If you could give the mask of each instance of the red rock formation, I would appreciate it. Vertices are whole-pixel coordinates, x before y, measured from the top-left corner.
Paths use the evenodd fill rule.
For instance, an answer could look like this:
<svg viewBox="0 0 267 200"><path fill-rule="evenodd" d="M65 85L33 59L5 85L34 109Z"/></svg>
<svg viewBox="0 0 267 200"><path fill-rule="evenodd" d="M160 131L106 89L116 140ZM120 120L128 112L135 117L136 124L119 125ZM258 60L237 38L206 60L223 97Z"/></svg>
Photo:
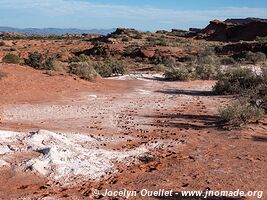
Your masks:
<svg viewBox="0 0 267 200"><path fill-rule="evenodd" d="M261 20L255 19L254 21L251 17L250 22L246 23L236 24L232 23L223 22L222 22L218 20L211 21L209 25L204 29L198 33L196 37L199 39L204 39L213 41L234 42L242 40L246 41L250 41L256 39L257 36L262 37L263 37L267 36L267 20ZM231 20L228 20L228 22L231 22Z"/></svg>

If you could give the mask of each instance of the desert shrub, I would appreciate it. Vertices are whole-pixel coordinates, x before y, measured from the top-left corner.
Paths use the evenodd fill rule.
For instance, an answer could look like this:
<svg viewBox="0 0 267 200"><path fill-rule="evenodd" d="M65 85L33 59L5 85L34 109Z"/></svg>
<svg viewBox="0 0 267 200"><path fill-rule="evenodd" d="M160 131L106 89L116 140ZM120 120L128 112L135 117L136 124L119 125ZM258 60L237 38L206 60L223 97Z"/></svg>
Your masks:
<svg viewBox="0 0 267 200"><path fill-rule="evenodd" d="M94 63L93 66L97 73L102 77L108 77L112 76L113 72L110 66L100 62L96 62L98 63Z"/></svg>
<svg viewBox="0 0 267 200"><path fill-rule="evenodd" d="M252 120L258 120L264 113L262 109L257 107L253 105L246 99L242 99L235 102L229 105L224 108L219 110L220 117L221 117L223 121L226 128L231 129L236 127L240 127L245 124Z"/></svg>
<svg viewBox="0 0 267 200"><path fill-rule="evenodd" d="M140 33L138 33L134 35L133 38L136 39L142 39L142 34Z"/></svg>
<svg viewBox="0 0 267 200"><path fill-rule="evenodd" d="M216 66L211 64L204 64L202 65L197 65L195 69L195 73L197 77L195 77L203 80L212 80L216 78L217 76L217 74L218 70Z"/></svg>
<svg viewBox="0 0 267 200"><path fill-rule="evenodd" d="M228 70L219 76L219 79L216 84L213 88L213 91L217 94L239 94L243 91L248 89L252 89L256 87L260 83L262 79L258 76L250 69L234 68L236 69L232 69Z"/></svg>
<svg viewBox="0 0 267 200"><path fill-rule="evenodd" d="M54 60L53 63L53 67L54 71L63 72L63 73L68 71L68 63L56 60Z"/></svg>
<svg viewBox="0 0 267 200"><path fill-rule="evenodd" d="M36 69L40 69L42 68L42 64L44 59L42 55L43 54L41 54L37 52L30 52L28 56L28 59L25 59L25 64L30 66Z"/></svg>
<svg viewBox="0 0 267 200"><path fill-rule="evenodd" d="M267 69L263 68L261 73L259 74L254 73L251 69L236 68L236 69L227 70L219 79L213 89L217 94L238 94L240 100L233 103L225 108L220 110L220 114L223 120L228 127L239 127L247 123L251 120L259 119L264 113L267 113Z"/></svg>
<svg viewBox="0 0 267 200"><path fill-rule="evenodd" d="M106 65L110 68L111 68L113 74L118 75L122 75L126 73L127 73L128 69L128 67L126 63L127 62L118 61L120 60L115 60L110 58L109 60L108 58Z"/></svg>
<svg viewBox="0 0 267 200"><path fill-rule="evenodd" d="M266 61L266 55L264 53L260 52L256 52L256 53L249 51L250 52L246 52L245 57L246 61L247 61L253 64L257 64L262 63Z"/></svg>
<svg viewBox="0 0 267 200"><path fill-rule="evenodd" d="M52 57L48 57L50 58L45 59L42 65L42 69L45 70L54 70L55 72L55 63L56 59Z"/></svg>
<svg viewBox="0 0 267 200"><path fill-rule="evenodd" d="M256 40L257 41L261 43L267 43L267 36L263 37L258 37L257 35Z"/></svg>
<svg viewBox="0 0 267 200"><path fill-rule="evenodd" d="M165 72L166 68L163 64L157 64L159 65L155 65L153 68L153 70L157 71L158 72Z"/></svg>
<svg viewBox="0 0 267 200"><path fill-rule="evenodd" d="M15 46L12 46L10 49L10 51L17 51L19 49Z"/></svg>
<svg viewBox="0 0 267 200"><path fill-rule="evenodd" d="M85 62L90 61L90 57L84 54L80 54L79 56L76 56L69 59L68 62L72 63L73 62Z"/></svg>
<svg viewBox="0 0 267 200"><path fill-rule="evenodd" d="M176 81L183 81L190 80L193 76L194 71L190 67L183 64L178 64L175 66L169 67L165 69L164 75L167 80Z"/></svg>
<svg viewBox="0 0 267 200"><path fill-rule="evenodd" d="M125 42L129 42L130 40L130 38L126 36L124 36L123 38L122 36L122 41Z"/></svg>
<svg viewBox="0 0 267 200"><path fill-rule="evenodd" d="M220 63L220 59L217 57L213 48L206 48L202 51L201 51L197 57L193 57L192 60L192 64L195 68L195 78L205 80L215 79L217 77L218 71L218 67Z"/></svg>
<svg viewBox="0 0 267 200"><path fill-rule="evenodd" d="M204 64L211 65L216 65L220 64L220 59L216 56L215 51L213 48L208 48L208 47L206 48L199 53L197 57L193 58L193 62L194 61L196 65L206 65Z"/></svg>
<svg viewBox="0 0 267 200"><path fill-rule="evenodd" d="M0 42L0 46L5 46L5 42L1 40Z"/></svg>
<svg viewBox="0 0 267 200"><path fill-rule="evenodd" d="M159 38L156 42L156 45L163 46L168 46L168 44L167 40L163 38Z"/></svg>
<svg viewBox="0 0 267 200"><path fill-rule="evenodd" d="M93 66L90 64L86 62L78 62L74 63L71 63L69 67L69 73L74 74L81 78L82 79L91 81L96 79L98 76L98 75Z"/></svg>
<svg viewBox="0 0 267 200"><path fill-rule="evenodd" d="M13 54L9 53L10 54L5 55L2 60L3 62L8 63L18 64L19 63L21 59L17 56Z"/></svg>
<svg viewBox="0 0 267 200"><path fill-rule="evenodd" d="M224 57L222 58L221 58L220 62L222 63L220 64L227 65L235 65L236 63L235 59L231 57Z"/></svg>
<svg viewBox="0 0 267 200"><path fill-rule="evenodd" d="M55 70L55 68L54 64L56 60L54 57L50 57L46 58L41 54L37 52L30 52L28 57L29 58L24 60L25 64L36 69L43 70Z"/></svg>

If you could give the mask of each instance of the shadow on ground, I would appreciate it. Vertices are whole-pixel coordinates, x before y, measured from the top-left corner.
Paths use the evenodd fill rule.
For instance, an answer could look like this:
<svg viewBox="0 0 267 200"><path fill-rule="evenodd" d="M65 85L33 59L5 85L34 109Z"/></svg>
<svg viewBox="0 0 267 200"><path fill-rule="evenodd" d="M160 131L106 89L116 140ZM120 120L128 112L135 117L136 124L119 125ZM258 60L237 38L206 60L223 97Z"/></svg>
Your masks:
<svg viewBox="0 0 267 200"><path fill-rule="evenodd" d="M165 115L147 115L143 116L143 117L155 119L168 119L163 121L157 120L153 123L149 123L145 125L164 127L170 127L179 128L190 129L188 128L199 130L199 129L214 128L218 128L220 127L219 123L221 122L221 118L219 116L207 115L202 115L182 114L169 114ZM186 121L180 121L184 119L188 121L184 122Z"/></svg>
<svg viewBox="0 0 267 200"><path fill-rule="evenodd" d="M182 90L171 89L167 90L159 90L154 92L156 92L165 94L178 95L183 95L198 96L215 96L215 95L212 91L208 91L192 90Z"/></svg>

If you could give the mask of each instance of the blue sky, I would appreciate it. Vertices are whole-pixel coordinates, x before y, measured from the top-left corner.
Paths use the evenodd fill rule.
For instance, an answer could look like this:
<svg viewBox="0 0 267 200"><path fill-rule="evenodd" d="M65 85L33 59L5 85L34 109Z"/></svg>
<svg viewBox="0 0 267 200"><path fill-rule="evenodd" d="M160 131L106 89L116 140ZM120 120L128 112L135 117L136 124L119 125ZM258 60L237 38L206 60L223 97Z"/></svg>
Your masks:
<svg viewBox="0 0 267 200"><path fill-rule="evenodd" d="M97 28L130 27L145 31L148 30L153 31L161 29L167 29L176 28L187 29L190 27L203 27L207 25L210 20L215 19L223 20L227 18L235 18L254 17L267 18L267 0L123 0L34 0L0 0L0 26L8 26L24 28L25 27L36 27L40 28L45 27L72 28L87 28L85 29Z"/></svg>

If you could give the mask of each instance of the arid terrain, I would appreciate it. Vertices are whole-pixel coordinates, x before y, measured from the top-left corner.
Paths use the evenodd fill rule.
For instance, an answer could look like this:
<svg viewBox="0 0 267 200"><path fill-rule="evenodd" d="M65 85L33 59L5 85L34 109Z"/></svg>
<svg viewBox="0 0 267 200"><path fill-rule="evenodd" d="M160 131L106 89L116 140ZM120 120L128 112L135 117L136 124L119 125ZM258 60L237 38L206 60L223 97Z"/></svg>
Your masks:
<svg viewBox="0 0 267 200"><path fill-rule="evenodd" d="M187 80L170 80L165 78L166 72L157 69L173 61L183 63L197 56L206 47L216 48L216 56L238 58L248 51L266 53L266 43L250 37L245 43L238 38L226 40L224 36L217 38L205 35L210 25L197 35L183 37L180 31L149 33L140 33L130 29L120 29L107 36L93 36L89 38L49 39L10 38L10 36L3 36L4 45L0 46L0 54L2 58L10 52L20 58L16 64L3 61L0 65L1 76L0 82L0 199L124 199L120 197L109 198L93 194L94 188L100 191L125 189L139 191L143 189L154 190L164 189L179 192L186 190L213 191L229 190L264 191L262 199L266 198L267 184L267 118L265 113L261 118L236 129L226 130L221 123L220 109L230 104L239 97L235 95L219 95L212 92L217 80L212 78L191 78ZM110 57L121 62L127 62L128 68L127 73L107 77L105 72L96 70L103 78L99 76L89 81L84 76L66 71L65 67L78 59L81 64L86 58L88 63L105 63ZM36 51L47 57L55 56L60 66L53 70L30 66L33 62L27 65L28 53ZM249 68L262 67L257 63L241 63L242 67ZM181 197L154 197L142 197L145 199L185 199ZM211 197L207 199L232 199ZM257 197L247 197L246 199L257 199ZM131 199L143 199L140 196ZM190 199L204 199L198 197Z"/></svg>

